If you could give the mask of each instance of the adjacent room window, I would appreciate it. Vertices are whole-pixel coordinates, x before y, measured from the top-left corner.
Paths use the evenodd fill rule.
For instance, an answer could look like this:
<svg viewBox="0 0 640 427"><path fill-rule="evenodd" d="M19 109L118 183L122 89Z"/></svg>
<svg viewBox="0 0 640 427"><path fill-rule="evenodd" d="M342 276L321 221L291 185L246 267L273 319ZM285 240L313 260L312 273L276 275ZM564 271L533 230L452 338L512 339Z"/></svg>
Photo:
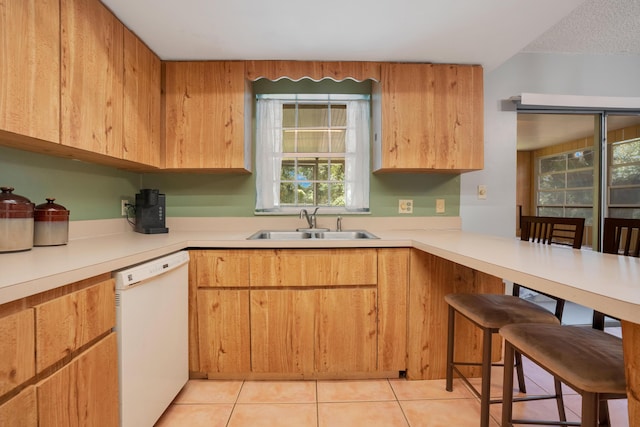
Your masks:
<svg viewBox="0 0 640 427"><path fill-rule="evenodd" d="M609 216L621 218L640 218L640 138L635 138L610 144L608 157L609 161L608 176L608 196Z"/></svg>
<svg viewBox="0 0 640 427"><path fill-rule="evenodd" d="M542 216L565 217L580 217L585 218L585 225L591 225L593 220L594 190L594 154L592 149L582 149L552 156L538 158L537 207L538 215Z"/></svg>
<svg viewBox="0 0 640 427"><path fill-rule="evenodd" d="M296 212L305 207L324 207L323 212L369 212L369 202L370 101L367 95L262 95L258 97L256 107L256 185L257 191L256 212Z"/></svg>

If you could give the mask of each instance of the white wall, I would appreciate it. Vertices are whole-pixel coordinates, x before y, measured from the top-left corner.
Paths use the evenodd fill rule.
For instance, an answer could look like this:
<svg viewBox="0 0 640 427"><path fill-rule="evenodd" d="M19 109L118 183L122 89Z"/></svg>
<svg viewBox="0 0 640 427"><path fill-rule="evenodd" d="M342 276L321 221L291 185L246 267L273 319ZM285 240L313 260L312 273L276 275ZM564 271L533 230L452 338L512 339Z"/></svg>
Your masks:
<svg viewBox="0 0 640 427"><path fill-rule="evenodd" d="M524 92L555 94L628 97L640 97L640 55L584 55L562 54L532 54L518 54L496 69L485 73L484 81L485 135L485 168L481 171L461 174L460 211L463 230L507 237L515 236L516 206L515 200L516 182L516 112L503 110L503 101ZM481 184L487 185L487 200L477 200L477 186Z"/></svg>

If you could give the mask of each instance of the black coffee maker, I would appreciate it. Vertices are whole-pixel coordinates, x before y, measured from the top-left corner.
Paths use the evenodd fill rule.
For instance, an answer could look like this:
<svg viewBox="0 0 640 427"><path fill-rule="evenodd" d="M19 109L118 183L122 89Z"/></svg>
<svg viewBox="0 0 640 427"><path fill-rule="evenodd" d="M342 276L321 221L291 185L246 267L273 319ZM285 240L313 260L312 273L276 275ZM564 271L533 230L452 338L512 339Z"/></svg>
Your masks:
<svg viewBox="0 0 640 427"><path fill-rule="evenodd" d="M160 194L158 189L143 189L135 196L135 214L136 218L134 230L139 233L150 234L168 233L168 228L165 227L165 194Z"/></svg>

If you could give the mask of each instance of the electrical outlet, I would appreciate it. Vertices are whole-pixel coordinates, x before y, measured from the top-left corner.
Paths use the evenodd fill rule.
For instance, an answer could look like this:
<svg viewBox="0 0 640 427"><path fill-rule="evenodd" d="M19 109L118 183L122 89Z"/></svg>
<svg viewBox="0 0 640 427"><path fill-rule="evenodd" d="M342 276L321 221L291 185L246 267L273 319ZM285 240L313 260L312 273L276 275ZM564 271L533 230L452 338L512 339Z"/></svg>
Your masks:
<svg viewBox="0 0 640 427"><path fill-rule="evenodd" d="M486 185L478 185L477 196L477 198L483 200L487 198L487 190Z"/></svg>
<svg viewBox="0 0 640 427"><path fill-rule="evenodd" d="M121 202L121 216L127 216L128 214L128 208L129 200L125 199L122 199Z"/></svg>
<svg viewBox="0 0 640 427"><path fill-rule="evenodd" d="M445 199L436 199L436 213L445 213Z"/></svg>
<svg viewBox="0 0 640 427"><path fill-rule="evenodd" d="M398 213L405 214L409 214L413 213L413 200L405 199L401 199L400 198L399 203Z"/></svg>

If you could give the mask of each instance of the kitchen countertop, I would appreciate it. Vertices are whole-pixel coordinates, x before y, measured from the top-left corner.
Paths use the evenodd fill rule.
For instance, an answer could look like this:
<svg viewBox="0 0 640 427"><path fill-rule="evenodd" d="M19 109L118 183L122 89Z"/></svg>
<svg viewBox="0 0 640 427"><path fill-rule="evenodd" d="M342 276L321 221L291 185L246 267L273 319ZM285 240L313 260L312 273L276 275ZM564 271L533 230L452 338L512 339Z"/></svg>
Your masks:
<svg viewBox="0 0 640 427"><path fill-rule="evenodd" d="M403 220L405 227L420 227L411 229L383 229L392 227L375 221L364 222L365 226L354 227L347 225L344 229L365 229L377 235L380 239L350 241L338 240L259 241L245 239L263 227L255 228L218 226L201 228L202 223L175 220L168 234L147 235L126 231L106 235L73 239L67 245L52 247L35 247L29 251L0 254L0 304L90 277L123 268L187 248L317 248L340 247L412 247L489 274L599 310L625 320L640 324L640 259L604 254L587 250L576 250L566 247L533 244L519 240L464 232L459 230L459 222L415 223Z"/></svg>

